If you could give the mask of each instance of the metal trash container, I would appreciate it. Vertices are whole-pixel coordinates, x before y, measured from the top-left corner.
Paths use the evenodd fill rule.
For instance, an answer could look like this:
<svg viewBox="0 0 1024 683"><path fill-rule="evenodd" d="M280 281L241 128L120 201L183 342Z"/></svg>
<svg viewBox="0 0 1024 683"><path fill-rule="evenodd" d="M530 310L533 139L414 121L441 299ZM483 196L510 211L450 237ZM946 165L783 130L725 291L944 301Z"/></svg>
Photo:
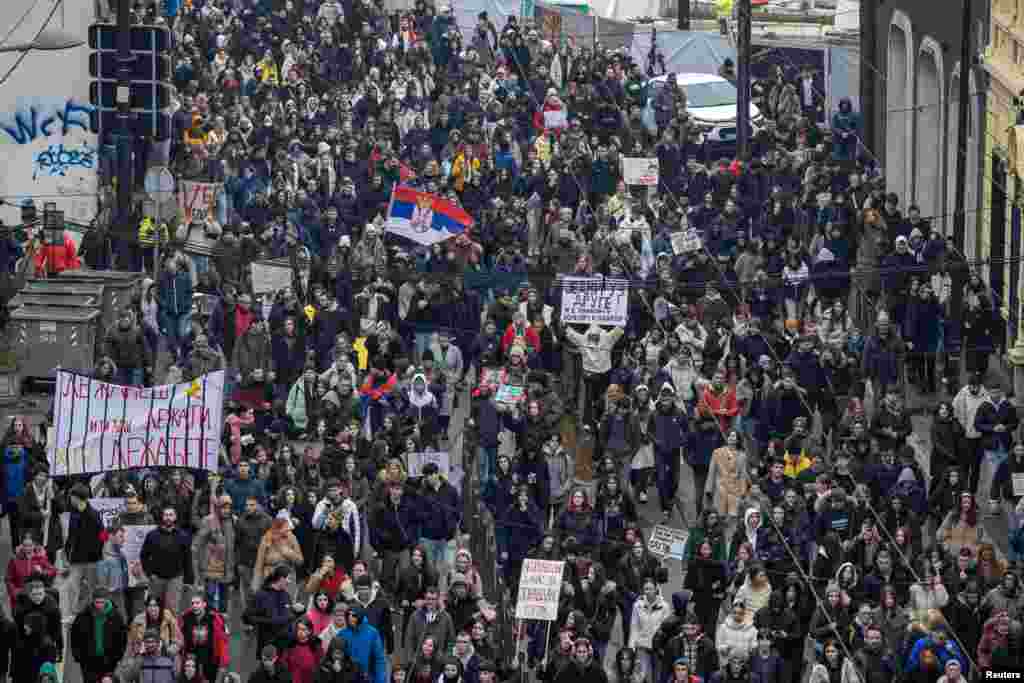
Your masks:
<svg viewBox="0 0 1024 683"><path fill-rule="evenodd" d="M62 283L81 283L99 285L103 285L102 320L102 329L108 329L113 326L117 319L120 310L131 302L131 296L138 284L147 276L143 273L119 271L104 271L85 269L70 271L65 271L59 274L55 281Z"/></svg>
<svg viewBox="0 0 1024 683"><path fill-rule="evenodd" d="M23 306L49 306L79 308L89 308L97 310L102 310L104 299L104 293L105 285L101 284L63 282L56 280L34 280L28 282L22 290L12 298L8 305L10 310L14 310Z"/></svg>
<svg viewBox="0 0 1024 683"><path fill-rule="evenodd" d="M58 366L84 372L91 372L93 368L97 342L102 339L98 328L102 312L97 308L81 308L25 305L13 312L8 326L12 349L18 362L20 374L23 378L38 378L53 379Z"/></svg>

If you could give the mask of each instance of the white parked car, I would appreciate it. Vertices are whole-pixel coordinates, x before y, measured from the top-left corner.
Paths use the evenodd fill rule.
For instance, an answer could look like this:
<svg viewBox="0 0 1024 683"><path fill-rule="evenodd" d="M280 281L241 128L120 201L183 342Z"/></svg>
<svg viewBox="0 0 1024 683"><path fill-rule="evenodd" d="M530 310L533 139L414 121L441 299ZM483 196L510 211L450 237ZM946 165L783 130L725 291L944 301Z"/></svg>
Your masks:
<svg viewBox="0 0 1024 683"><path fill-rule="evenodd" d="M675 73L677 85L686 93L687 109L691 121L699 127L706 139L722 139L735 138L738 91L734 84L718 75L697 73ZM664 88L668 78L668 74L651 79L647 84L647 101L643 116L644 124L653 135L657 130L653 102L659 91ZM757 106L750 103L750 120L755 129L762 116Z"/></svg>

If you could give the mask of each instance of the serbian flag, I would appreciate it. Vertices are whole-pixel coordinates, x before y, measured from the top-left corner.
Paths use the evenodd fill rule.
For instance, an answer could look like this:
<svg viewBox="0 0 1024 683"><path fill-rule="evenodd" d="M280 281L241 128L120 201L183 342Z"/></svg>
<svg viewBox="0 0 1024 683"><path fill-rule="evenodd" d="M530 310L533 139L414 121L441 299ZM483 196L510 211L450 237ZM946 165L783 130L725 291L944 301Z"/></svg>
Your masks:
<svg viewBox="0 0 1024 683"><path fill-rule="evenodd" d="M463 209L452 202L435 195L400 186L393 191L389 208L387 222L387 231L407 238L422 245L427 246L443 241L451 237L461 234L473 224L473 218Z"/></svg>

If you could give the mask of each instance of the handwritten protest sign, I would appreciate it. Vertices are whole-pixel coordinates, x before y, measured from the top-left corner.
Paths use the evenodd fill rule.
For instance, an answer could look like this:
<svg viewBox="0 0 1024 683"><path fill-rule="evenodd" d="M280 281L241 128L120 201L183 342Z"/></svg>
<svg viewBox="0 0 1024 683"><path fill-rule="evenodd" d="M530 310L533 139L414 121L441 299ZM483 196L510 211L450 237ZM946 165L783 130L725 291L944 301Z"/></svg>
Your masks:
<svg viewBox="0 0 1024 683"><path fill-rule="evenodd" d="M149 532L157 528L155 525L125 525L125 542L121 549L128 566L128 587L136 587L144 576L142 572L140 558L141 550L146 537Z"/></svg>
<svg viewBox="0 0 1024 683"><path fill-rule="evenodd" d="M662 525L656 525L651 534L648 546L650 552L660 557L683 560L687 535L686 531Z"/></svg>
<svg viewBox="0 0 1024 683"><path fill-rule="evenodd" d="M179 182L178 206L181 219L185 224L192 223L204 223L209 219L214 219L216 211L217 200L223 186L219 183L211 183L185 180Z"/></svg>
<svg viewBox="0 0 1024 683"><path fill-rule="evenodd" d="M702 241L698 232L694 229L690 229L685 231L672 234L670 238L673 251L676 255L690 253L701 250L702 246Z"/></svg>
<svg viewBox="0 0 1024 683"><path fill-rule="evenodd" d="M292 285L292 271L290 267L272 263L254 262L251 265L251 275L253 291L255 294L274 293Z"/></svg>
<svg viewBox="0 0 1024 683"><path fill-rule="evenodd" d="M601 325L624 326L628 318L628 281L603 278L566 277L560 279L562 290L561 320L563 324Z"/></svg>
<svg viewBox="0 0 1024 683"><path fill-rule="evenodd" d="M633 157L622 157L623 180L628 185L637 186L657 187L659 180L659 158Z"/></svg>
<svg viewBox="0 0 1024 683"><path fill-rule="evenodd" d="M544 122L545 129L564 129L568 127L568 122L566 110L552 110L543 112Z"/></svg>
<svg viewBox="0 0 1024 683"><path fill-rule="evenodd" d="M461 493L464 476L464 472L461 465L451 463L449 452L444 451L427 451L407 454L407 472L410 477L418 477L422 475L422 467L428 463L434 463L438 468L439 472L455 489Z"/></svg>
<svg viewBox="0 0 1024 683"><path fill-rule="evenodd" d="M522 402L525 397L525 387L505 384L501 384L495 396L495 402L511 406Z"/></svg>
<svg viewBox="0 0 1024 683"><path fill-rule="evenodd" d="M53 437L46 446L52 476L65 476L165 466L217 471L221 437L224 378L223 370L207 374L190 383L145 388L116 385L66 371L58 371L55 396Z"/></svg>
<svg viewBox="0 0 1024 683"><path fill-rule="evenodd" d="M565 562L531 559L526 559L523 563L520 579L516 607L516 618L546 621L555 621L558 616L558 608Z"/></svg>

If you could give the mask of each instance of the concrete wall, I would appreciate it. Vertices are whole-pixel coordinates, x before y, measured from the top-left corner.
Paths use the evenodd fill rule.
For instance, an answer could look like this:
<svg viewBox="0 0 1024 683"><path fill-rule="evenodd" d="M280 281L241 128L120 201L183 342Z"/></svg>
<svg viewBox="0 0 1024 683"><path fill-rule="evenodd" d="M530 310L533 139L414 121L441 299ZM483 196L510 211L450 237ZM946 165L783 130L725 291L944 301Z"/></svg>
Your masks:
<svg viewBox="0 0 1024 683"><path fill-rule="evenodd" d="M875 154L883 164L889 189L900 196L903 210L912 203L920 204L923 215L933 217L932 224L947 232L953 230L952 207L955 185L948 180L956 175L957 100L956 86L961 43L960 2L948 1L939 12L933 0L889 0L879 4L876 14L876 38L872 63L876 70L873 119L877 133ZM970 259L979 251L979 213L976 209L980 190L984 136L984 73L975 68L971 76L972 84L968 194L968 224L965 251ZM972 38L977 46L979 33L985 39L988 13L987 2L975 2Z"/></svg>
<svg viewBox="0 0 1024 683"><path fill-rule="evenodd" d="M0 84L0 196L11 205L26 197L32 197L40 208L44 202L55 201L68 220L87 223L96 215L96 172L99 164L96 137L90 130L88 45L60 52L29 52L6 81ZM85 38L94 13L93 0L2 0L0 14L0 39L13 30L5 45L31 42L44 25ZM22 55L0 53L0 81ZM19 222L20 212L16 207L4 206L0 208L0 218L8 224Z"/></svg>

